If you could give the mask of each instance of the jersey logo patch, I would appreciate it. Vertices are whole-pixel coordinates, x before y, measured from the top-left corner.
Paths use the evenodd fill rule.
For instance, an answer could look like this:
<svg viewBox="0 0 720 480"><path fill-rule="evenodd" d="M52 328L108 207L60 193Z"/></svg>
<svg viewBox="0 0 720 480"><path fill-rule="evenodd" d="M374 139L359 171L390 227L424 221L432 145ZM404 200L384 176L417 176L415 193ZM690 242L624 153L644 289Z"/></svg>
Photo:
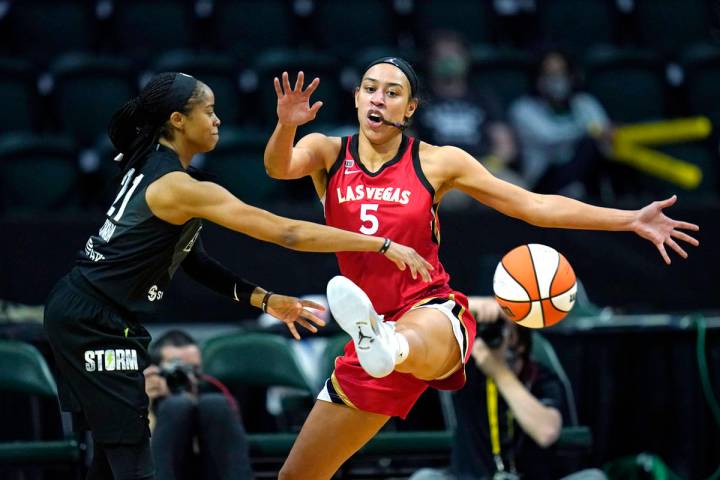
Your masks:
<svg viewBox="0 0 720 480"><path fill-rule="evenodd" d="M361 172L362 171L357 168L352 169L355 167L355 163L353 159L346 159L344 162L344 174L349 174Z"/></svg>

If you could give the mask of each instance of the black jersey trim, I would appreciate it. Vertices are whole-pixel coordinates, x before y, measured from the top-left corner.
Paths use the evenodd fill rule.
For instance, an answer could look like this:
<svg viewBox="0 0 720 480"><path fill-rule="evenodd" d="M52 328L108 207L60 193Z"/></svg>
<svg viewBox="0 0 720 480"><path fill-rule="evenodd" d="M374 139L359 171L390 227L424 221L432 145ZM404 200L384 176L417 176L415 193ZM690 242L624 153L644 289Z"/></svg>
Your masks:
<svg viewBox="0 0 720 480"><path fill-rule="evenodd" d="M359 149L359 134L354 134L350 140L350 152L357 166L366 174L372 177L375 177L379 175L387 168L399 162L406 151L409 140L407 136L402 135L401 143L395 156L389 161L385 163L375 172L370 172L360 160Z"/></svg>
<svg viewBox="0 0 720 480"><path fill-rule="evenodd" d="M415 138L412 147L412 159L414 168L417 176L420 181L426 189L430 194L432 203L435 203L435 190L423 172L420 160L419 153L419 148L421 141L417 138Z"/></svg>
<svg viewBox="0 0 720 480"><path fill-rule="evenodd" d="M347 148L347 143L351 137L341 137L341 147L335 162L331 167L326 177L326 191L329 184L330 180L333 176L341 167L345 159L345 155Z"/></svg>

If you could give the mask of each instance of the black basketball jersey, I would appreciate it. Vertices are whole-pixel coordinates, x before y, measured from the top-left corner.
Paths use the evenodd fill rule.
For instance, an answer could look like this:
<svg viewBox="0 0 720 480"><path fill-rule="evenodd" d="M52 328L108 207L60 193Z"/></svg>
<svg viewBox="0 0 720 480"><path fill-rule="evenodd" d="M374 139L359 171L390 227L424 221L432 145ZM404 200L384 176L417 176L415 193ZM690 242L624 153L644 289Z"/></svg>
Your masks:
<svg viewBox="0 0 720 480"><path fill-rule="evenodd" d="M202 228L201 220L193 219L182 225L174 225L157 218L151 211L145 199L146 188L157 179L172 171L184 171L177 154L164 146L158 145L139 169L131 168L123 178L118 192L112 205L106 213L106 219L99 232L89 238L83 251L79 251L76 267L94 287L116 304L133 313L150 312L162 298L171 279L180 264L191 250Z"/></svg>

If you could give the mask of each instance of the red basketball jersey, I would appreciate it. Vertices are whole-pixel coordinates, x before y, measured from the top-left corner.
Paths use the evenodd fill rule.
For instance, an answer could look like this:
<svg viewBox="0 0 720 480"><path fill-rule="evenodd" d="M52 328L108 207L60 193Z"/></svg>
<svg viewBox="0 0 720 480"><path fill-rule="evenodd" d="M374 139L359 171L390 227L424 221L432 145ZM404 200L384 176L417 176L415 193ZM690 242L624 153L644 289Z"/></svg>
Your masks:
<svg viewBox="0 0 720 480"><path fill-rule="evenodd" d="M384 237L413 248L434 267L431 283L426 283L419 277L413 281L409 270L400 271L395 264L380 254L372 252L337 252L340 272L354 282L369 296L376 311L389 317L405 306L427 297L452 291L448 285L449 277L438 258L440 228L437 213L437 205L433 205L434 189L422 172L418 153L420 141L403 135L401 145L395 157L373 173L369 172L359 160L357 135L343 139L338 159L329 171L324 205L327 225L354 232Z"/></svg>

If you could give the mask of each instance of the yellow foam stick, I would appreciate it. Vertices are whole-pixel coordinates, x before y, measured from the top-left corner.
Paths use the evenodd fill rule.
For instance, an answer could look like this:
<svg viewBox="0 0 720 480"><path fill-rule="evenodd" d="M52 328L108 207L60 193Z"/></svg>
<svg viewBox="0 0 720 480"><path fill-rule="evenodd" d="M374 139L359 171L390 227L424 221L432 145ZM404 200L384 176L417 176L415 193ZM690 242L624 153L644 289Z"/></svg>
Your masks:
<svg viewBox="0 0 720 480"><path fill-rule="evenodd" d="M708 118L702 116L686 118L660 121L636 124L618 127L615 131L615 141L619 143L632 143L644 145L660 145L707 138L713 128Z"/></svg>
<svg viewBox="0 0 720 480"><path fill-rule="evenodd" d="M701 169L695 165L675 158L669 155L632 143L616 143L614 149L614 158L632 165L640 170L662 179L676 184L686 189L696 189L700 183L703 175Z"/></svg>

